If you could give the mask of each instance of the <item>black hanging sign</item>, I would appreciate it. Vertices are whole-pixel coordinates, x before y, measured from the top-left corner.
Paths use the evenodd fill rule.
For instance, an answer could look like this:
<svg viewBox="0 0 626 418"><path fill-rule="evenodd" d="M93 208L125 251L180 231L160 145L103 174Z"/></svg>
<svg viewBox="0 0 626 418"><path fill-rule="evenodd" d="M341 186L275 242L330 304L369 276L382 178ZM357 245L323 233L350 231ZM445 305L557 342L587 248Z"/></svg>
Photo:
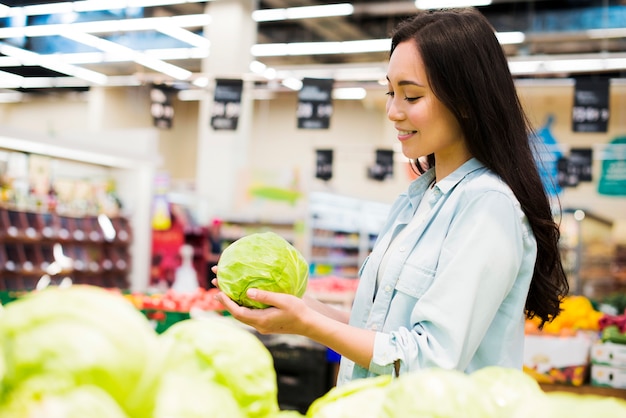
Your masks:
<svg viewBox="0 0 626 418"><path fill-rule="evenodd" d="M238 121L241 111L241 103L243 84L243 80L227 79L217 79L215 89L211 121L211 125L214 130L236 130L238 125Z"/></svg>
<svg viewBox="0 0 626 418"><path fill-rule="evenodd" d="M607 77L595 77L593 78L579 78L575 80L575 86L574 105L572 113L573 132L607 132L609 116L609 93L610 79Z"/></svg>
<svg viewBox="0 0 626 418"><path fill-rule="evenodd" d="M320 149L316 151L316 177L325 181L330 180L333 174L333 149Z"/></svg>
<svg viewBox="0 0 626 418"><path fill-rule="evenodd" d="M151 115L153 118L153 123L156 128L163 129L170 129L173 124L174 110L172 104L172 96L175 89L162 85L152 85L150 92L151 106Z"/></svg>
<svg viewBox="0 0 626 418"><path fill-rule="evenodd" d="M394 153L393 150L381 149L376 149L376 156L375 165L368 167L368 178L380 181L384 181L385 179L393 177L393 157Z"/></svg>
<svg viewBox="0 0 626 418"><path fill-rule="evenodd" d="M299 101L297 110L298 126L299 129L328 129L331 116L333 112L332 98L331 94L334 80L330 79L322 79L304 78L302 87L298 94Z"/></svg>
<svg viewBox="0 0 626 418"><path fill-rule="evenodd" d="M588 182L592 181L592 163L593 151L589 148L572 148L568 157L561 156L557 161L557 172L558 183L560 187L575 187L581 182Z"/></svg>
<svg viewBox="0 0 626 418"><path fill-rule="evenodd" d="M572 148L570 151L569 160L573 163L579 166L579 180L582 182L592 182L592 168L593 150L590 148Z"/></svg>

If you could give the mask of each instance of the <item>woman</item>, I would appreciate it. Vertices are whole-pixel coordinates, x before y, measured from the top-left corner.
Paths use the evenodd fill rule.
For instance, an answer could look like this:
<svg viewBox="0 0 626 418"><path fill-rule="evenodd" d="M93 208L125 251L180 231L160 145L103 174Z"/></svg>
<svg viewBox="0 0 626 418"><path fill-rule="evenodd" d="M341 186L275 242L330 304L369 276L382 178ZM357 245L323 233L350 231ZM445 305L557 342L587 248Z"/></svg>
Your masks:
<svg viewBox="0 0 626 418"><path fill-rule="evenodd" d="M404 155L413 160L426 156L430 165L395 202L373 250L361 269L359 287L349 316L311 299L254 290L248 295L274 307L264 310L251 310L238 306L221 293L219 299L235 317L264 333L288 333L304 335L342 354L338 385L357 378L387 374L400 374L432 366L471 372L489 365L521 368L523 359L524 318L537 317L546 323L560 313L560 300L569 292L558 249L559 231L537 169L529 138L531 131L520 104L504 53L488 21L475 9L421 11L412 19L400 24L393 35L388 71L387 117L394 123Z"/></svg>

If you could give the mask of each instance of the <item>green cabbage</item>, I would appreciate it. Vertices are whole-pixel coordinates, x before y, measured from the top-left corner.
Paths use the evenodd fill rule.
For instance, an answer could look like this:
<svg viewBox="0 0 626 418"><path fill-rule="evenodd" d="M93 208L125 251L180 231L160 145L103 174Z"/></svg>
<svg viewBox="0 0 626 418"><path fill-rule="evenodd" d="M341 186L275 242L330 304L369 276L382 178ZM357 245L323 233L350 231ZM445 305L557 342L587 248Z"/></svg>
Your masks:
<svg viewBox="0 0 626 418"><path fill-rule="evenodd" d="M0 349L6 369L1 384L5 396L10 396L10 392L20 390L21 383L36 376L52 376L61 381L70 380L74 386L95 385L104 390L131 416L145 416L143 399L150 398L152 394L138 393L139 384L150 361L150 356L156 349L157 335L145 316L120 295L97 287L77 285L67 288L54 287L30 293L7 305L0 321Z"/></svg>
<svg viewBox="0 0 626 418"><path fill-rule="evenodd" d="M203 319L189 319L176 323L160 335L162 353L164 360L160 369L163 374L174 372L180 375L197 376L202 373L204 381L214 382L228 388L246 417L255 418L264 418L279 411L277 392L277 378L271 353L256 336L233 319L216 316Z"/></svg>
<svg viewBox="0 0 626 418"><path fill-rule="evenodd" d="M40 418L58 417L63 418L125 418L129 417L108 393L95 385L83 385L77 386L68 378L60 378L56 376L36 376L21 382L6 398L0 407L0 418L15 418L19 417Z"/></svg>
<svg viewBox="0 0 626 418"><path fill-rule="evenodd" d="M341 386L334 387L321 397L315 400L310 406L307 411L307 417L312 418L360 418L370 416L377 417L387 393L386 391L388 386L392 381L391 375L384 375L365 379L358 379Z"/></svg>
<svg viewBox="0 0 626 418"><path fill-rule="evenodd" d="M559 418L563 417L572 418L587 418L591 417L614 418L621 418L626 417L626 401L615 397L602 396L590 394L580 394L556 391L554 392L548 392L542 397L530 399L520 404L516 411L508 416L511 418Z"/></svg>
<svg viewBox="0 0 626 418"><path fill-rule="evenodd" d="M470 378L478 385L480 389L492 397L499 411L499 415L503 417L511 417L521 404L528 402L534 402L535 398L545 395L539 384L535 379L520 369L509 368L494 366L490 366L478 370L470 374Z"/></svg>
<svg viewBox="0 0 626 418"><path fill-rule="evenodd" d="M479 388L469 376L459 371L436 368L429 368L401 375L390 384L387 389L387 396L383 402L382 410L378 417L383 418L423 417L454 418L462 417L469 418L496 418L498 412L494 402L489 394Z"/></svg>
<svg viewBox="0 0 626 418"><path fill-rule="evenodd" d="M246 291L250 288L255 288L294 295L301 297L305 292L308 284L309 268L307 262L299 251L283 238L274 232L263 232L248 235L237 240L231 244L222 252L218 265L219 289L240 305L256 308L265 308L269 305L250 300L246 295Z"/></svg>
<svg viewBox="0 0 626 418"><path fill-rule="evenodd" d="M166 372L161 376L160 387L156 399L156 405L152 418L247 418L229 389L209 378L201 372L189 373Z"/></svg>

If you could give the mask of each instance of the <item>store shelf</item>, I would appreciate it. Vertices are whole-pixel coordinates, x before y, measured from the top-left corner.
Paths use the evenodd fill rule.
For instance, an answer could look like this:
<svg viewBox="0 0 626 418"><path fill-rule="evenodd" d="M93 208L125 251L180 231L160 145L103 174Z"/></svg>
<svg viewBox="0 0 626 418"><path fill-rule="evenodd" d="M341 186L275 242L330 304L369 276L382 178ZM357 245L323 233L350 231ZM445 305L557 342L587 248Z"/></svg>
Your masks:
<svg viewBox="0 0 626 418"><path fill-rule="evenodd" d="M75 283L87 284L124 289L130 288L129 275L131 264L130 248L133 234L128 219L121 217L110 219L115 235L107 239L95 216L69 216L46 212L24 211L9 207L0 207L0 290L11 291L29 291L34 289L41 278L45 276L49 276L53 285L68 277Z"/></svg>
<svg viewBox="0 0 626 418"><path fill-rule="evenodd" d="M357 278L360 267L373 248L373 244L389 209L388 205L374 202L326 193L312 193L310 197L308 227L310 237L309 242L308 257L311 267L311 276L318 277L333 275L348 278Z"/></svg>

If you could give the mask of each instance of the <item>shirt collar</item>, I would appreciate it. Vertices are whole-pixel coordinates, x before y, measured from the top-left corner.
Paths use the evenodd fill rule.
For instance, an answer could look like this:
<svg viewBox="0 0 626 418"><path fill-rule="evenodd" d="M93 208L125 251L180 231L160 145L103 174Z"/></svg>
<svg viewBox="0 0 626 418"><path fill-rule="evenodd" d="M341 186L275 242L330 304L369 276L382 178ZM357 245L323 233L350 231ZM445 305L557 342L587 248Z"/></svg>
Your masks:
<svg viewBox="0 0 626 418"><path fill-rule="evenodd" d="M475 158L471 158L446 177L436 183L435 187L439 189L442 194L446 194L460 182L466 175L485 166ZM417 207L423 195L435 178L435 173L434 168L430 168L411 183L408 190L408 197L413 207Z"/></svg>
<svg viewBox="0 0 626 418"><path fill-rule="evenodd" d="M446 194L460 182L465 176L474 171L485 166L475 158L471 158L443 179L437 182L435 187L439 188L442 194Z"/></svg>

